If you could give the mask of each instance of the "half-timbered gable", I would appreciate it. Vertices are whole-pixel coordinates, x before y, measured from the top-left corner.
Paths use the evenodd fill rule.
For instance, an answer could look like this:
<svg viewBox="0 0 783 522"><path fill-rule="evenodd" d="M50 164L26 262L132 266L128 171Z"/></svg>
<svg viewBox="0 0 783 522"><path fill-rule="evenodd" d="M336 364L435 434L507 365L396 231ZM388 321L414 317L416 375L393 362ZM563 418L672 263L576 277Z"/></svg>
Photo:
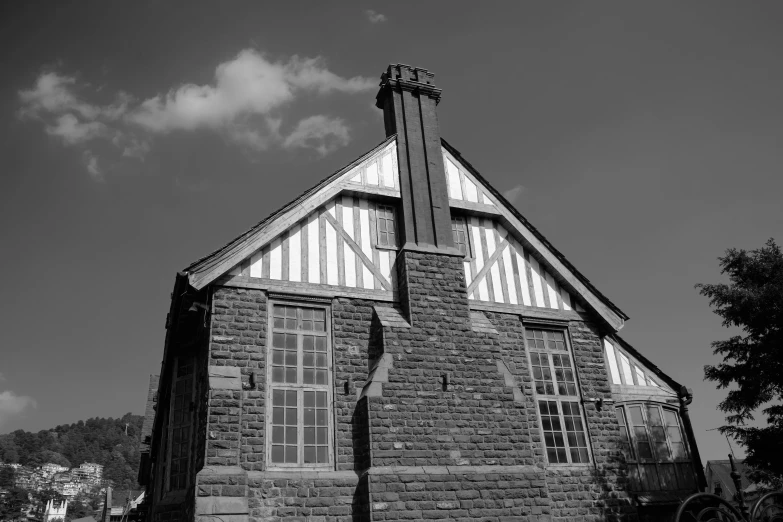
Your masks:
<svg viewBox="0 0 783 522"><path fill-rule="evenodd" d="M149 487L150 522L278 520L300 521L439 520L628 520L664 520L678 501L704 483L688 413L690 393L617 335L628 317L577 269L452 146L440 137L435 110L441 94L428 70L395 64L383 74L376 104L384 113L385 140L221 248L179 271L173 291L149 450L142 461L139 479Z"/></svg>

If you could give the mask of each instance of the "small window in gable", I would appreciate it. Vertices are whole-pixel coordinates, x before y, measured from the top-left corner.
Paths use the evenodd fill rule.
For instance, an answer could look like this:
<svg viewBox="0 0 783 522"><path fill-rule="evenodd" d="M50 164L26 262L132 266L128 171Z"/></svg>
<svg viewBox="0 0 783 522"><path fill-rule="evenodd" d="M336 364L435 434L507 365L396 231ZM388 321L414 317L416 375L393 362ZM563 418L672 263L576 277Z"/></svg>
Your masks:
<svg viewBox="0 0 783 522"><path fill-rule="evenodd" d="M453 240L457 249L464 254L465 258L473 258L472 254L470 241L466 219L461 216L452 217L452 222Z"/></svg>
<svg viewBox="0 0 783 522"><path fill-rule="evenodd" d="M397 248L396 236L395 217L394 207L386 205L378 205L376 213L377 243L378 247Z"/></svg>

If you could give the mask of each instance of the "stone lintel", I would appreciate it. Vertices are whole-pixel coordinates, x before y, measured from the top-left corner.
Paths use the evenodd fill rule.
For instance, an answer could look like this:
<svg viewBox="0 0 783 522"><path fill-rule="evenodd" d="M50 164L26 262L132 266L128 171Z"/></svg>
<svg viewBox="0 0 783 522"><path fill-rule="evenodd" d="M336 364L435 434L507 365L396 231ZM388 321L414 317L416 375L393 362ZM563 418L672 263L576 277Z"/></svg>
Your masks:
<svg viewBox="0 0 783 522"><path fill-rule="evenodd" d="M231 366L218 366L210 365L208 369L209 387L214 390L242 390L241 372L239 367Z"/></svg>

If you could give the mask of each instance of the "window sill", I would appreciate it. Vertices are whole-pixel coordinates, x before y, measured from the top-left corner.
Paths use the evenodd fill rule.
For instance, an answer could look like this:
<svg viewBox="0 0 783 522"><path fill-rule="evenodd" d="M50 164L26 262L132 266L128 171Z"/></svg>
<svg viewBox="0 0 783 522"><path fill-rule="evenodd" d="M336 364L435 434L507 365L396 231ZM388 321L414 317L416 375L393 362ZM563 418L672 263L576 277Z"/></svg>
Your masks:
<svg viewBox="0 0 783 522"><path fill-rule="evenodd" d="M587 462L585 463L547 463L547 469L567 470L572 469L585 469L593 467L593 462Z"/></svg>
<svg viewBox="0 0 783 522"><path fill-rule="evenodd" d="M380 250L384 250L397 251L399 250L399 247L395 246L391 246L381 245L376 244L375 247Z"/></svg>
<svg viewBox="0 0 783 522"><path fill-rule="evenodd" d="M292 466L288 467L284 466L270 466L266 467L265 471L272 472L304 473L311 472L317 472L334 471L334 464L327 464L329 465L311 466L304 467L300 466Z"/></svg>

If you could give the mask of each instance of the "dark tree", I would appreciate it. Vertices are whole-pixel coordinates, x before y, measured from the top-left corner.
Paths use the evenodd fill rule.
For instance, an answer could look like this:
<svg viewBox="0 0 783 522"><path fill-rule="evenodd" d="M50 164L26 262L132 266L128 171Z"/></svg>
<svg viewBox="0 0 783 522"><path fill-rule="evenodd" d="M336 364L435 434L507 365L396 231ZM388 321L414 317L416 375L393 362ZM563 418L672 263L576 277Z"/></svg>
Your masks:
<svg viewBox="0 0 783 522"><path fill-rule="evenodd" d="M66 513L65 522L69 522L76 519L92 516L94 511L87 501L81 498L77 498L68 504Z"/></svg>
<svg viewBox="0 0 783 522"><path fill-rule="evenodd" d="M741 329L741 334L711 343L715 354L723 357L723 363L705 366L705 379L717 382L717 388L731 388L719 406L726 414L727 425L721 427L721 432L732 436L746 448L746 464L752 468L751 477L779 486L783 483L783 253L771 238L762 248L748 252L744 250L729 249L724 257L719 258L722 273L728 276L729 283L696 285L702 295L708 297L715 313L723 318L723 326ZM752 427L747 425L759 411L766 416L766 427Z"/></svg>
<svg viewBox="0 0 783 522"><path fill-rule="evenodd" d="M12 521L22 519L26 516L26 511L29 503L28 498L28 494L25 490L18 488L12 488L0 498L0 520L7 521Z"/></svg>
<svg viewBox="0 0 783 522"><path fill-rule="evenodd" d="M12 488L14 486L15 476L15 471L13 467L8 466L0 467L0 490L4 490Z"/></svg>

